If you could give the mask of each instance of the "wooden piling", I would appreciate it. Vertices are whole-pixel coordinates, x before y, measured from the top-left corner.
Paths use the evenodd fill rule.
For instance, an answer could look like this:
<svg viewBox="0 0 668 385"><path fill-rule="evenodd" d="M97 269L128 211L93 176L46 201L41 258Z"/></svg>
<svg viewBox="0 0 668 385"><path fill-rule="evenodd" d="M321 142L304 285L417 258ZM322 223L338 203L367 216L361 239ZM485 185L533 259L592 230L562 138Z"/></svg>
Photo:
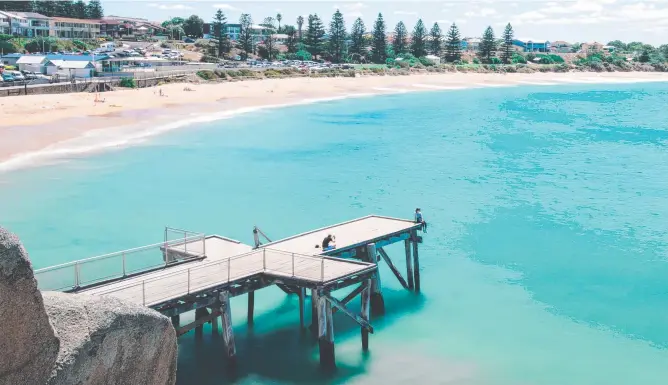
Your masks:
<svg viewBox="0 0 668 385"><path fill-rule="evenodd" d="M204 307L202 307L195 310L195 319L196 321L200 319L208 316L209 314L208 310ZM201 337L203 332L203 323L202 323L195 327L195 331L196 337Z"/></svg>
<svg viewBox="0 0 668 385"><path fill-rule="evenodd" d="M301 287L300 289L299 287L299 305L300 325L300 331L303 332L305 327L305 288Z"/></svg>
<svg viewBox="0 0 668 385"><path fill-rule="evenodd" d="M254 324L254 291L250 291L249 293L248 291L248 310L247 314L248 320L247 319L248 327L252 328Z"/></svg>
<svg viewBox="0 0 668 385"><path fill-rule="evenodd" d="M311 289L311 324L310 328L313 335L316 336L318 335L318 293L316 289Z"/></svg>
<svg viewBox="0 0 668 385"><path fill-rule="evenodd" d="M219 315L217 315L218 311L220 310L220 306L216 307L215 305L211 310L211 315L215 315L211 320L212 329L211 331L214 336L218 334L218 321Z"/></svg>
<svg viewBox="0 0 668 385"><path fill-rule="evenodd" d="M176 330L177 329L180 327L180 315L176 314L178 315L171 316L171 320L172 324Z"/></svg>
<svg viewBox="0 0 668 385"><path fill-rule="evenodd" d="M370 319L370 308L371 286L371 280L367 280L364 284L364 288L361 294L361 314L362 318L368 322ZM364 352L368 350L368 342L369 332L367 328L361 327L362 348Z"/></svg>
<svg viewBox="0 0 668 385"><path fill-rule="evenodd" d="M221 316L223 337L226 349L227 356L234 362L236 355L236 351L234 335L233 331L231 314L230 299L229 292L221 292L219 295L219 300L223 311Z"/></svg>
<svg viewBox="0 0 668 385"><path fill-rule="evenodd" d="M380 277L380 273L379 269L377 269L371 284L371 297L370 299L371 311L373 315L380 315L385 314L385 308L384 299L382 295L382 289ZM376 245L372 243L367 245L366 253L366 257L368 262L377 263Z"/></svg>
<svg viewBox="0 0 668 385"><path fill-rule="evenodd" d="M327 301L326 297L318 295L317 300L318 326L318 334L319 346L320 362L322 369L330 370L335 368L335 358L334 339L333 324L332 307Z"/></svg>
<svg viewBox="0 0 668 385"><path fill-rule="evenodd" d="M409 239L404 240L405 246L406 261L407 275L407 282L409 290L413 290L414 288L413 262L411 256L411 240Z"/></svg>
<svg viewBox="0 0 668 385"><path fill-rule="evenodd" d="M420 293L420 270L419 265L418 244L417 233L414 229L412 233L413 241L413 259L414 269L415 291Z"/></svg>

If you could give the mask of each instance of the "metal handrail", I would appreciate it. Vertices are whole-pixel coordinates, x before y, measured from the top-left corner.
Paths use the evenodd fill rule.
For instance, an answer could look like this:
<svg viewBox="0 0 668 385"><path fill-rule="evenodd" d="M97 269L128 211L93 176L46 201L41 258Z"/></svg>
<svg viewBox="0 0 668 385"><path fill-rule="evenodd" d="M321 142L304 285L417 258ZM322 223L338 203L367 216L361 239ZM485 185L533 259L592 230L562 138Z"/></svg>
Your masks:
<svg viewBox="0 0 668 385"><path fill-rule="evenodd" d="M83 259L69 262L40 269L35 270L35 274L50 271L56 269L85 263L104 259L120 255L124 253L128 254L159 247L163 247L167 244L171 246L177 245L183 243L184 239L179 239L177 240L163 242L120 251L116 252ZM186 241L189 242L200 239L205 239L203 234L199 236L186 238Z"/></svg>

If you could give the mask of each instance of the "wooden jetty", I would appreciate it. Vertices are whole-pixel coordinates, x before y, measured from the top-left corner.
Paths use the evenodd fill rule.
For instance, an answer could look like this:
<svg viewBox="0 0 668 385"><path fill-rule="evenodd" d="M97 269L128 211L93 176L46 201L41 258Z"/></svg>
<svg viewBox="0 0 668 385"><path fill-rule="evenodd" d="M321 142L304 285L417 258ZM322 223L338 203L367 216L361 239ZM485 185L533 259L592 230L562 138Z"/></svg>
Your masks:
<svg viewBox="0 0 668 385"><path fill-rule="evenodd" d="M311 298L311 329L318 339L321 365L326 368L335 368L333 313L339 310L360 324L363 350L368 350L368 335L373 332L370 315L382 315L385 309L378 263L384 261L404 288L420 292L418 245L423 240L418 234L421 224L401 219L371 215L271 242L257 226L254 230L254 246L218 235L207 235L166 227L164 242L37 270L36 275L41 290L60 290L77 294L111 296L149 307L171 318L179 336L194 329L200 335L205 323L212 323L213 332L218 333L219 317L228 357L234 362L236 354L231 318L230 297L248 294L248 325L253 327L254 291L276 284L287 293L299 296L300 329L305 330L305 306L308 290ZM405 245L406 280L383 247L402 241ZM336 235L336 249L324 250L317 247L328 234ZM195 310L195 321L185 325L180 325L180 314ZM361 296L361 310L358 315L346 306L357 296ZM341 300L333 296L333 291L352 286L356 287ZM141 261L137 255L150 253L153 260ZM154 261L158 250L161 261ZM105 272L90 275L92 270Z"/></svg>

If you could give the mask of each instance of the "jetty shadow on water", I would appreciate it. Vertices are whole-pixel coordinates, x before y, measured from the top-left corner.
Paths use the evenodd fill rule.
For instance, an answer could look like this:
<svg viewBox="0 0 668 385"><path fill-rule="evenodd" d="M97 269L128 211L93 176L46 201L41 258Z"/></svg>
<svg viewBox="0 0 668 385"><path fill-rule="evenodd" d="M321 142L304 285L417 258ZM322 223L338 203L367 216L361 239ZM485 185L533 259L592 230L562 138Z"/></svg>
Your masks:
<svg viewBox="0 0 668 385"><path fill-rule="evenodd" d="M299 331L299 319L298 300L296 296L288 296L282 303L272 310L255 317L254 328L249 328L246 322L237 322L235 333L237 351L236 364L233 369L225 355L223 339L220 334L212 335L210 325L205 326L203 337L198 338L193 331L181 337L179 341L179 363L177 375L177 385L221 385L254 383L267 381L278 384L339 384L366 372L367 361L373 356L374 349L373 334L370 338L369 352L362 352L359 325L340 312L334 313L335 337L337 344L352 339L359 339L359 365L349 365L350 351L345 351L345 359L341 359L343 352L337 355L337 367L335 372L325 372L320 368L317 337L311 334L309 327L311 318L310 299L306 301L305 330ZM418 312L424 306L425 297L421 294L385 289L386 315L372 318L375 333L381 333L405 314ZM359 300L352 300L349 309L359 312Z"/></svg>

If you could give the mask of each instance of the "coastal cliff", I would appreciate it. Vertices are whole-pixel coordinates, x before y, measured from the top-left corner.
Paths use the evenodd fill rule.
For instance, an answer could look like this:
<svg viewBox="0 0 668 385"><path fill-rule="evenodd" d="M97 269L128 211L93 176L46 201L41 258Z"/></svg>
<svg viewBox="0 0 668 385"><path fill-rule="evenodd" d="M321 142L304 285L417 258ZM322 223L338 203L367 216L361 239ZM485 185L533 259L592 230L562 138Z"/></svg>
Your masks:
<svg viewBox="0 0 668 385"><path fill-rule="evenodd" d="M80 294L70 294L39 291L27 253L16 236L0 227L0 320L4 329L0 337L0 385L89 385L122 384L173 385L176 380L176 366L177 350L176 333L169 319L150 309L111 298L94 297Z"/></svg>

